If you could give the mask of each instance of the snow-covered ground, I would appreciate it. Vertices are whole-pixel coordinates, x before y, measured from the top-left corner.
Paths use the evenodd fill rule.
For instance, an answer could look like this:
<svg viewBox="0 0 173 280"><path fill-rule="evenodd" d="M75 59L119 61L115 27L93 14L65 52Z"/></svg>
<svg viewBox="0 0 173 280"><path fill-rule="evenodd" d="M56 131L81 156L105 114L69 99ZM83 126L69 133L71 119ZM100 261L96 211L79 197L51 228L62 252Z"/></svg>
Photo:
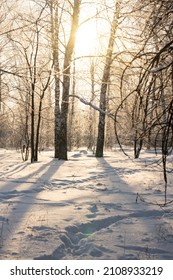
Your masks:
<svg viewBox="0 0 173 280"><path fill-rule="evenodd" d="M152 163L154 154L143 151L140 160L130 160L118 150L106 153L104 158L97 159L91 153L81 150L69 154L69 161L60 161L53 158L53 151L43 151L39 156L39 162L32 164L28 162L22 163L20 152L0 149L0 259L113 259L173 259L173 203L163 208L157 204L164 202L164 185L161 167L157 165L147 165ZM168 191L168 200L173 200L173 194L171 174L169 174Z"/></svg>

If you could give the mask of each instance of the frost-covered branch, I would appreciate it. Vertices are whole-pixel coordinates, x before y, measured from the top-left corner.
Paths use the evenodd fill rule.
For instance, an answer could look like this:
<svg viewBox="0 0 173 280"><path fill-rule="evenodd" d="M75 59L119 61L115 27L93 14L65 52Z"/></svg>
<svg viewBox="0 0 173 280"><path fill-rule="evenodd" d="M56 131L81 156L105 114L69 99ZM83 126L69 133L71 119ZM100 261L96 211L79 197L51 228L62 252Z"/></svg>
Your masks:
<svg viewBox="0 0 173 280"><path fill-rule="evenodd" d="M105 111L91 103L92 102L89 102L85 99L82 98L77 95L69 95L69 97L73 97L76 98L82 103L93 108L95 110L99 111L101 114L106 115L111 118L114 119L114 115L109 112Z"/></svg>

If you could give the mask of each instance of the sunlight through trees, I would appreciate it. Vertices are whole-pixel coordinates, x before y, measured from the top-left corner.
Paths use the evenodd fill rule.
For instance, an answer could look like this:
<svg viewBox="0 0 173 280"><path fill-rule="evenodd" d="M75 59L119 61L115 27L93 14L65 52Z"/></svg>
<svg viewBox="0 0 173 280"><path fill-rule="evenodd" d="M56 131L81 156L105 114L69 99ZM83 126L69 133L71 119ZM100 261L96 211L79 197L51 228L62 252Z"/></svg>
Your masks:
<svg viewBox="0 0 173 280"><path fill-rule="evenodd" d="M81 147L87 147L98 157L104 157L104 149L114 149L116 145L120 145L121 149L126 153L124 147L131 146L134 150L134 158L139 158L142 149L153 149L157 154L161 152L165 183L165 202L166 198L167 169L166 164L167 158L172 151L173 135L172 125L173 83L173 66L172 58L173 50L172 17L173 9L172 2L167 0L155 1L118 0L84 1L33 0L25 1L3 0L0 9L0 146L4 148L13 148L20 149L24 161L30 157L31 162L38 161L38 152L45 148L54 147L54 157L63 160L68 160L68 151Z"/></svg>

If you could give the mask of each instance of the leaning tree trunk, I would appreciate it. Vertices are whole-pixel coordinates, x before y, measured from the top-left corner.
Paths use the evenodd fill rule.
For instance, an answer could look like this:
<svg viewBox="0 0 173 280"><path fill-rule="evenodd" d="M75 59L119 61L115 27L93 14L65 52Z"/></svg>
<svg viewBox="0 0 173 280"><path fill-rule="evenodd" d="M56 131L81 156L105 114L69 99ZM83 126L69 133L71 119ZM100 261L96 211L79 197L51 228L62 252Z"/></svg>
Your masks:
<svg viewBox="0 0 173 280"><path fill-rule="evenodd" d="M64 64L63 71L63 90L62 95L61 110L60 121L59 142L59 159L67 160L67 121L68 117L69 101L70 81L70 77L71 63L73 53L76 39L76 35L78 28L79 21L80 7L81 1L79 0L75 0L74 3L72 20L71 29L69 40L65 50Z"/></svg>
<svg viewBox="0 0 173 280"><path fill-rule="evenodd" d="M121 2L117 1L116 8L113 18L110 35L108 47L106 56L106 60L104 69L103 73L101 89L100 94L100 108L102 111L106 111L106 96L108 85L110 78L110 70L112 62L112 57L114 44L116 31L118 26L118 21L120 9L120 3ZM103 157L104 142L105 134L105 116L106 115L101 112L100 111L99 116L98 133L96 151L96 157Z"/></svg>
<svg viewBox="0 0 173 280"><path fill-rule="evenodd" d="M49 85L50 85L51 71L50 71L45 85L42 90L42 92L40 96L39 105L38 115L37 128L36 132L35 147L35 161L38 161L38 152L39 144L40 128L41 124L42 112L43 98L44 100L45 93Z"/></svg>

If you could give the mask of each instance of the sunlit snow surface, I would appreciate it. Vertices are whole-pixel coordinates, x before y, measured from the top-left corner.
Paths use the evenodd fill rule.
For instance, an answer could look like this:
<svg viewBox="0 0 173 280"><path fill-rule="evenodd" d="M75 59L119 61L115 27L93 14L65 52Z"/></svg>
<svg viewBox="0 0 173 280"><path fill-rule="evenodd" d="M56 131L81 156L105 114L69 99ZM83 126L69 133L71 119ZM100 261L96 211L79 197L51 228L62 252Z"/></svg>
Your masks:
<svg viewBox="0 0 173 280"><path fill-rule="evenodd" d="M1 149L0 154L0 259L105 259L173 259L173 203L163 208L157 204L164 203L164 185L161 165L152 165L154 153L142 151L141 159L131 160L125 156L117 149L111 152L106 152L104 158L96 159L91 152L80 150L69 153L69 161L60 161L53 158L53 151L44 151L39 154L39 163L22 162L20 152ZM168 189L168 201L173 199L172 176L172 155L169 160ZM132 155L133 151L129 149L128 153ZM159 154L154 160L159 159ZM147 202L141 201L140 197Z"/></svg>

